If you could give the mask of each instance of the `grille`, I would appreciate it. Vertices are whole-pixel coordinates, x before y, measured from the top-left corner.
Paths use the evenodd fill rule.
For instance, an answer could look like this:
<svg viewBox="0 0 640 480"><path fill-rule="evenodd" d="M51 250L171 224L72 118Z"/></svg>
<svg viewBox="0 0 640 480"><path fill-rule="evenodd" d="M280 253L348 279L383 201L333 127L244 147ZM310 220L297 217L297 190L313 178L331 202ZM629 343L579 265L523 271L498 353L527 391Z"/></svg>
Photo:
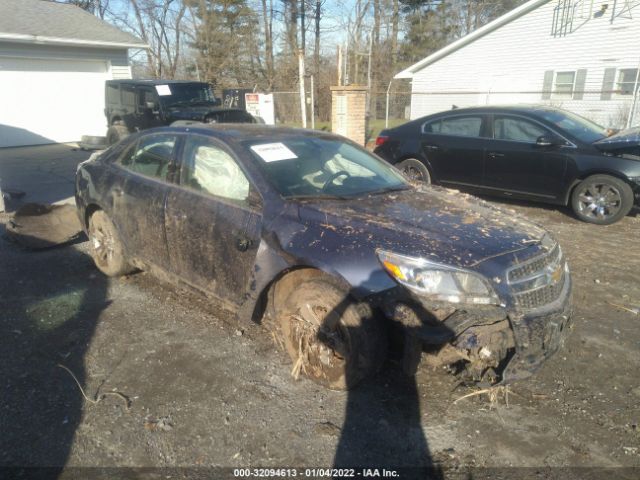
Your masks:
<svg viewBox="0 0 640 480"><path fill-rule="evenodd" d="M534 276L541 273L550 265L557 264L560 259L561 253L560 245L556 245L550 253L534 260L514 268L509 273L508 278L509 282L514 283L526 278Z"/></svg>
<svg viewBox="0 0 640 480"><path fill-rule="evenodd" d="M516 304L520 309L527 310L539 308L556 300L562 291L566 280L566 274L561 249L557 244L550 252L524 264L513 267L508 273L507 277L513 293Z"/></svg>
<svg viewBox="0 0 640 480"><path fill-rule="evenodd" d="M523 293L517 294L515 296L517 305L522 309L533 309L541 307L552 302L558 298L564 286L565 276L563 273L561 280L557 283L545 286L538 289Z"/></svg>

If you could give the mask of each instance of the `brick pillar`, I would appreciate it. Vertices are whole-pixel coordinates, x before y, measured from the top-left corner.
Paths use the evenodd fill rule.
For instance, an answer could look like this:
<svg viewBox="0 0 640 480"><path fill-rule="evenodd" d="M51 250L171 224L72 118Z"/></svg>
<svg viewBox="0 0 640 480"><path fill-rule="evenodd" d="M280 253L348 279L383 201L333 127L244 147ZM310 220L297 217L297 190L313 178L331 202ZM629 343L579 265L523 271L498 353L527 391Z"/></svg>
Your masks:
<svg viewBox="0 0 640 480"><path fill-rule="evenodd" d="M365 145L367 122L366 113L367 87L358 85L352 85L348 86L330 86L332 94L332 132L346 137L361 145Z"/></svg>

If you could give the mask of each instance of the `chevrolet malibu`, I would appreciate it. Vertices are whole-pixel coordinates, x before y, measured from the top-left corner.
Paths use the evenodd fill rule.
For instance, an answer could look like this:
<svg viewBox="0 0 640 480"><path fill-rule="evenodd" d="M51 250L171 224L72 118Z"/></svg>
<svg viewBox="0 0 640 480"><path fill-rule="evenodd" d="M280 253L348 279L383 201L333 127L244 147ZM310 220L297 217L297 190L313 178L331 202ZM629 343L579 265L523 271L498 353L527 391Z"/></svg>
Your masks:
<svg viewBox="0 0 640 480"><path fill-rule="evenodd" d="M342 137L304 130L245 125L210 126L151 129L130 137L79 166L76 181L76 202L96 266L108 276L119 276L142 268L198 289L234 309L240 318L264 323L284 345L294 365L292 370L332 389L350 388L377 370L386 356L389 327L404 336L402 366L411 375L421 360L433 365L450 365L470 379L505 383L531 375L562 343L571 315L571 278L561 247L544 229L464 194L434 186L411 184L398 170Z"/></svg>

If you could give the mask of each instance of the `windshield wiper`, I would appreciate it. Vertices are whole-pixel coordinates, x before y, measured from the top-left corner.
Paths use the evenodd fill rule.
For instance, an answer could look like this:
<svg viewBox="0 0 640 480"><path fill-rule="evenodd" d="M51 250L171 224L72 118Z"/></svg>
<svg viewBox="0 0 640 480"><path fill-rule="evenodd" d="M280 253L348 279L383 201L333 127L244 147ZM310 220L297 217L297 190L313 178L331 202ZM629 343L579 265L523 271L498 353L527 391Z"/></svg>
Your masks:
<svg viewBox="0 0 640 480"><path fill-rule="evenodd" d="M354 198L353 196L345 196L326 194L311 194L307 195L297 195L285 196L284 198L288 200L290 199L295 200L350 200Z"/></svg>
<svg viewBox="0 0 640 480"><path fill-rule="evenodd" d="M370 196L373 195L379 195L397 191L404 191L409 189L410 187L406 185L399 185L401 186L388 187L377 190L372 191L370 192L366 192L366 194Z"/></svg>

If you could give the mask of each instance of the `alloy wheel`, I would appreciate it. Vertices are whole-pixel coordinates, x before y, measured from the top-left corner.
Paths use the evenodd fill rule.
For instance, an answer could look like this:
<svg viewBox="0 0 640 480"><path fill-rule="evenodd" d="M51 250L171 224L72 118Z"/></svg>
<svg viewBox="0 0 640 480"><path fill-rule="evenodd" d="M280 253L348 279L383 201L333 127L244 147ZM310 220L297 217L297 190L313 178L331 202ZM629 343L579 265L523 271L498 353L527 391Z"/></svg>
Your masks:
<svg viewBox="0 0 640 480"><path fill-rule="evenodd" d="M605 183L590 183L581 188L578 194L578 208L580 213L586 217L600 220L604 220L615 216L620 210L622 206L622 197L621 193L615 186Z"/></svg>

